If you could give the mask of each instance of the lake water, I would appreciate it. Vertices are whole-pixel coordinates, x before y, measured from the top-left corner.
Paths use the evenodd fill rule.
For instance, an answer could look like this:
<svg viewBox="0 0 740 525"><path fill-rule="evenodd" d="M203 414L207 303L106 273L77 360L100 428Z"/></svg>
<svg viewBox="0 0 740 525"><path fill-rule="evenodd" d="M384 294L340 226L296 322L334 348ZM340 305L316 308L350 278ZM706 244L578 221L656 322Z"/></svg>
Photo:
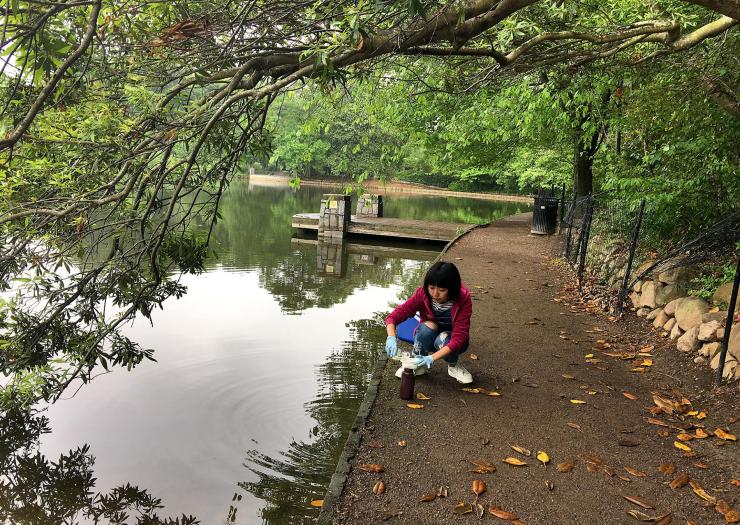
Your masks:
<svg viewBox="0 0 740 525"><path fill-rule="evenodd" d="M139 320L125 331L144 346L154 348L157 363L144 363L130 372L120 370L101 376L48 409L51 431L41 439L41 452L51 460L87 443L95 460L96 492L131 483L162 500L161 516L195 515L203 524L225 523L310 524L319 512L309 502L322 497L365 390L372 365L386 338L381 315L418 284L437 247L398 251L366 246L343 246L329 275L320 264L315 243L291 239L291 214L318 211L321 193L332 191L313 187L294 191L286 187L251 186L245 181L236 181L225 195L214 239L217 252L202 275L183 277L189 291L182 299L167 301L164 310L153 313L153 326ZM391 195L385 197L385 216L458 222L487 222L528 209L526 204L455 198Z"/></svg>

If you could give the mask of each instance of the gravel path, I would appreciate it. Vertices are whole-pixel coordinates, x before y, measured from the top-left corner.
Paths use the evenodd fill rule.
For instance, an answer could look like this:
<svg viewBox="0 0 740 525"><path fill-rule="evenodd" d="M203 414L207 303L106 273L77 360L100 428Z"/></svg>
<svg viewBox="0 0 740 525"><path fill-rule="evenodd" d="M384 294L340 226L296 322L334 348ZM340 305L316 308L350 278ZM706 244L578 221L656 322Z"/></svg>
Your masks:
<svg viewBox="0 0 740 525"><path fill-rule="evenodd" d="M462 361L474 375L479 393L466 392L446 372L445 364L436 364L429 375L417 379L415 390L431 399L418 401L424 409L410 409L399 398L394 362L387 362L373 409L363 429L362 441L332 523L341 524L393 523L420 524L478 523L475 512L457 515L454 508L463 501L476 509L473 480L483 480L487 489L477 499L485 511L481 521L506 523L488 512L489 506L499 507L528 524L639 524L627 511L638 511L653 518L671 513L659 523L686 524L688 519L697 524L725 523L723 516L697 496L690 485L673 490L667 484L683 472L711 497L726 500L730 506L740 511L740 489L730 481L740 477L740 456L736 443L711 436L686 442L697 455L692 457L673 446L680 432L695 435L698 424L711 431L718 427L737 435L738 387L711 390L709 368L696 365L633 316L619 323L577 301L568 273L551 258L553 239L529 235L528 214L506 218L486 228L477 229L457 242L444 257L458 265L464 280L475 296L470 349ZM677 401L687 397L693 404L680 409L706 412L707 417L649 412L655 394ZM547 466L512 449L513 445L547 453L551 459ZM629 360L603 354L640 351L642 347L648 355ZM474 463L495 465L494 473L473 473ZM426 502L419 501L426 494L437 493L442 486L449 495ZM382 464L384 473L361 470L363 464ZM527 466L512 466L502 461L509 456L526 462ZM655 509L645 509L624 498L638 497ZM631 371L645 359L653 360L643 373ZM675 472L667 475L659 470L661 464L673 464ZM382 479L386 491L376 496L372 488ZM572 471L559 473L557 465L572 462ZM647 417L663 420L668 428L648 423Z"/></svg>

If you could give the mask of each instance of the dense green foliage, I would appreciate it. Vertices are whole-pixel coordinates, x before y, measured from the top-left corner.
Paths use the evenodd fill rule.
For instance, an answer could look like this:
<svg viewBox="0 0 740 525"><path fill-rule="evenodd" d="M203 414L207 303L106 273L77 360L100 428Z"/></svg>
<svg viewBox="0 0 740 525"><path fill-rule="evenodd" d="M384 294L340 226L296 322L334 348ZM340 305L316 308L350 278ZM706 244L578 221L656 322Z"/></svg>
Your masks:
<svg viewBox="0 0 740 525"><path fill-rule="evenodd" d="M3 3L0 135L0 289L6 293L0 306L0 373L12 378L0 399L56 398L75 378L89 379L95 366L133 366L153 355L119 333L121 325L184 293L176 274L202 271L224 190L245 160L269 159L298 175L331 173L356 180L381 176L433 182L454 188L522 191L574 181L577 192L609 190L630 202L644 196L654 201L656 239L699 229L737 205L737 122L731 114L715 107L713 100L736 99L733 88L705 91L706 78L713 86L733 84L738 66L737 5L719 0L710 12L700 0L546 2L534 0L334 0L310 3L161 0L66 2L14 1ZM207 227L195 234L193 224Z"/></svg>

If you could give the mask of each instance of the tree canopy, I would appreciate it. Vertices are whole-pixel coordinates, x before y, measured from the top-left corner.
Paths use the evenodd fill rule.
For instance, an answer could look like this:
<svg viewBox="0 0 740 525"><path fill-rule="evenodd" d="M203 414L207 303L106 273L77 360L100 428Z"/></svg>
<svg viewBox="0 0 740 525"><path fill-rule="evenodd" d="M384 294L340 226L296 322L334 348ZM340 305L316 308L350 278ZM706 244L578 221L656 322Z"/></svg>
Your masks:
<svg viewBox="0 0 740 525"><path fill-rule="evenodd" d="M733 87L740 6L736 0L590 1L502 0L342 0L285 2L278 0L121 1L111 0L12 0L3 4L0 135L0 275L7 294L0 304L1 372L13 378L2 399L55 397L75 378L87 379L94 365L135 365L152 354L118 333L120 325L138 314L147 316L167 298L185 293L171 271L201 272L211 234L196 235L188 225L196 219L212 226L219 220L218 205L225 189L245 158L278 156L311 159L353 143L278 141L267 124L269 110L289 92L311 84L326 92L349 89L374 91L357 83L371 78L393 90L382 97L414 99L393 114L392 125L375 127L386 116L370 111L373 118L362 124L368 142L357 149L358 163L343 168L362 178L385 165L389 171L416 153L408 142L427 147L436 141L437 158L417 158L474 178L492 173L510 153L518 164L553 171L565 147L572 153L578 191L588 191L606 130L641 122L645 132L623 137L643 145L641 158L603 158L608 170L677 170L670 163L686 158L661 139L666 132L683 138L680 148L716 162L719 181L732 174L724 142L737 133L738 106ZM718 110L682 112L678 119L652 119L653 92L671 113L671 92L686 104L710 96ZM691 124L703 118L723 122L698 141L691 137ZM358 123L341 117L329 124L357 131ZM512 149L513 141L525 139L540 149ZM635 92L637 104L620 104L623 94ZM644 80L645 67L651 78L649 90L635 90ZM471 115L482 116L480 128L470 132ZM442 110L456 117L443 123L434 120ZM378 129L390 130L391 136L376 140ZM628 177L613 184L630 185Z"/></svg>

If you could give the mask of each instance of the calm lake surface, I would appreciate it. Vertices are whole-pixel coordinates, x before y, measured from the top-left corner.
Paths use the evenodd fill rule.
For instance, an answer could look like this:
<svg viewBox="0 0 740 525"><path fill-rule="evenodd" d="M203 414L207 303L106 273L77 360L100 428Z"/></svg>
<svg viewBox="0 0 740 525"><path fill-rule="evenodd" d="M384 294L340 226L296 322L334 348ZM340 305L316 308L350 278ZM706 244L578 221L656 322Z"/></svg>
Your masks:
<svg viewBox="0 0 740 525"><path fill-rule="evenodd" d="M102 376L48 409L51 431L41 439L41 451L50 461L86 443L95 459L96 492L131 483L162 500L161 516L195 515L203 524L226 523L300 524L313 522L318 512L309 502L322 497L365 389L375 357L386 341L381 315L418 284L437 247L415 252L345 245L328 275L320 266L315 243L292 239L291 214L318 211L321 194L333 191L314 187L294 191L286 187L251 186L239 180L226 192L221 209L222 219L215 232L217 256L212 258L205 274L183 277L189 291L182 299L166 302L164 310L153 313L153 326L138 320L125 331L145 347L155 348L156 363L144 363L130 372L118 370ZM392 217L483 223L530 208L525 204L454 198L392 195L385 197L385 216Z"/></svg>

